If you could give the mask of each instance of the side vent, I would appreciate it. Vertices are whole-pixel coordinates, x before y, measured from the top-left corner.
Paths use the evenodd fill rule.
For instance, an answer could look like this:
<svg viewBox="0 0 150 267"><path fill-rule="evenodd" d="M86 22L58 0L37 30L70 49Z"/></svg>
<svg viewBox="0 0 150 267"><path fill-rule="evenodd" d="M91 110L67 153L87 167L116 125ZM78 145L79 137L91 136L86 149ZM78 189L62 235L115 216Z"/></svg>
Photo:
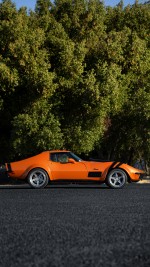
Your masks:
<svg viewBox="0 0 150 267"><path fill-rule="evenodd" d="M101 177L101 174L103 173L99 172L89 172L88 175L88 177L94 177L92 178L97 177Z"/></svg>

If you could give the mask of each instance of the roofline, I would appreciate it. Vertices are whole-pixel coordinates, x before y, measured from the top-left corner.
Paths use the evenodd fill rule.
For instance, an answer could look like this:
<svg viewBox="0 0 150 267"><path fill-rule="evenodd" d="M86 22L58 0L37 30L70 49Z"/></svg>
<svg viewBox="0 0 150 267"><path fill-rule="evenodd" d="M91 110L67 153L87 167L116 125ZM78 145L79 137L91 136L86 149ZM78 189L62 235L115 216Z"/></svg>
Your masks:
<svg viewBox="0 0 150 267"><path fill-rule="evenodd" d="M60 152L58 153L63 152L61 153L66 152L71 152L68 150L49 150L47 151L43 151L42 153L48 152L53 153L57 153Z"/></svg>

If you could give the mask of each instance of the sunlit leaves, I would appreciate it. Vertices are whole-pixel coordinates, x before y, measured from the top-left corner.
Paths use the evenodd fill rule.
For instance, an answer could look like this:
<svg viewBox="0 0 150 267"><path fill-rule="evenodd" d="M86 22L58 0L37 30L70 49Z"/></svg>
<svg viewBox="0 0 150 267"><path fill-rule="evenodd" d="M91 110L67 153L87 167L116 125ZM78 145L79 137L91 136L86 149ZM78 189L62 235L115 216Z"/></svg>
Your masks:
<svg viewBox="0 0 150 267"><path fill-rule="evenodd" d="M24 114L20 114L14 117L12 124L13 128L11 135L12 145L16 151L17 156L21 156L23 150L24 155L28 156L34 153L42 152L44 150L56 149L62 147L63 143L62 135L61 133L59 120L54 117L52 113L52 107L48 103L46 99L41 99L34 104L30 109L28 108Z"/></svg>
<svg viewBox="0 0 150 267"><path fill-rule="evenodd" d="M98 145L111 158L127 160L137 156L149 158L149 140L150 66L150 5L137 4L123 8L122 0L115 8L106 7L100 0L60 0L55 1L45 0L37 0L35 12L27 12L27 8L16 9L15 5L9 0L4 0L0 5L0 114L1 126L0 133L1 157L5 154L21 157L47 149L64 147L79 153L88 153Z"/></svg>

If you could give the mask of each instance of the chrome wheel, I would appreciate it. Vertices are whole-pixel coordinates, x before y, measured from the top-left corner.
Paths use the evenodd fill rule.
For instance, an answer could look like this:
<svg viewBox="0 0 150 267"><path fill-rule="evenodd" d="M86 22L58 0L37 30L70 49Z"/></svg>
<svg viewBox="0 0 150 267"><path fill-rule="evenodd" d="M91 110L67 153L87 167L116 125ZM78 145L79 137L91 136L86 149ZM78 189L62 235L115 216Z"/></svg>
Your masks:
<svg viewBox="0 0 150 267"><path fill-rule="evenodd" d="M45 187L48 183L48 176L46 172L43 169L37 168L33 170L29 173L28 180L29 184L34 188L41 188Z"/></svg>
<svg viewBox="0 0 150 267"><path fill-rule="evenodd" d="M110 172L107 177L107 182L108 186L110 186L112 188L117 188L115 189L119 188L118 189L123 187L126 183L127 179L127 175L126 174L123 170L119 169L114 169L111 171Z"/></svg>

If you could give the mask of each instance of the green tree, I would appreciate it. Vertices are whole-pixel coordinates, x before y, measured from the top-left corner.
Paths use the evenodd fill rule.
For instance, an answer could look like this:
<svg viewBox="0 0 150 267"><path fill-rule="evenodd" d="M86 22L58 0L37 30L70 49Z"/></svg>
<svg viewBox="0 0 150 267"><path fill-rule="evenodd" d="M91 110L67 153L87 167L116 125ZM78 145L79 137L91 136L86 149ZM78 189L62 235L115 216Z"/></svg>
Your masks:
<svg viewBox="0 0 150 267"><path fill-rule="evenodd" d="M27 13L26 7L16 11L15 5L9 0L4 0L0 5L0 129L0 157L4 159L9 154L10 158L26 156L47 149L65 147L79 153L89 153L97 146L96 150L101 149L110 159L117 158L130 161L139 155L141 157L149 158L149 91L150 83L149 79L150 59L150 4L141 5L136 2L133 6L123 7L123 0L114 8L106 7L100 0L59 0L52 2L48 0L37 0L35 12Z"/></svg>
<svg viewBox="0 0 150 267"><path fill-rule="evenodd" d="M45 98L41 98L25 110L25 113L20 114L15 116L12 122L13 127L11 133L12 148L17 158L24 156L28 156L42 152L44 150L49 150L54 149L61 148L63 144L63 140L61 132L60 125L58 119L56 119L52 113L52 107Z"/></svg>
<svg viewBox="0 0 150 267"><path fill-rule="evenodd" d="M122 107L116 114L110 112L108 119L107 130L101 143L101 149L108 152L107 155L110 159L120 159L124 161L132 162L139 157L149 160L150 156L149 149L150 145L150 79L150 60L149 39L149 35L144 33L149 33L148 19L146 24L142 26L140 22L145 23L143 19L143 12L146 12L146 16L150 15L148 5L146 8L142 6L134 6L132 12L129 8L130 15L135 16L137 9L140 11L138 19L136 16L136 22L130 25L128 23L128 29L125 25L125 29L117 34L123 33L124 39L123 49L118 50L113 41L114 52L112 51L114 56L116 53L121 52L121 58L117 62L115 56L114 58L115 62L121 66L121 77L124 77L125 87L122 87L123 91L122 97L125 92L126 92ZM144 30L139 33L139 26ZM111 53L111 47L109 47L108 52ZM133 29L133 25L135 26L135 30ZM108 35L112 34L112 30ZM127 10L124 11L126 14Z"/></svg>
<svg viewBox="0 0 150 267"><path fill-rule="evenodd" d="M11 131L14 131L12 123L14 116L19 116L20 114L24 114L25 110L40 98L43 97L47 98L52 95L56 87L53 82L55 75L50 69L47 52L44 47L45 35L44 31L42 29L31 24L30 20L30 16L27 15L26 9L23 8L17 11L14 5L12 5L11 1L5 1L1 4L0 21L0 75L1 97L1 104L3 100L3 108L0 113L1 127L1 134L0 143L2 156L7 155L9 149L9 156L10 154L10 141Z"/></svg>
<svg viewBox="0 0 150 267"><path fill-rule="evenodd" d="M52 68L56 74L56 80L58 87L53 96L53 102L56 102L55 107L55 114L59 117L64 138L64 144L66 148L72 149L76 152L80 153L83 152L87 153L88 151L92 150L95 143L103 133L104 129L103 121L106 113L103 106L100 101L99 84L96 79L96 75L93 67L88 64L89 59L92 53L91 50L95 48L99 40L98 36L104 35L103 20L97 15L102 15L103 5L98 1L67 1L55 1L55 6L53 7L51 12L55 18L49 25L47 32L47 39L46 43Z"/></svg>

